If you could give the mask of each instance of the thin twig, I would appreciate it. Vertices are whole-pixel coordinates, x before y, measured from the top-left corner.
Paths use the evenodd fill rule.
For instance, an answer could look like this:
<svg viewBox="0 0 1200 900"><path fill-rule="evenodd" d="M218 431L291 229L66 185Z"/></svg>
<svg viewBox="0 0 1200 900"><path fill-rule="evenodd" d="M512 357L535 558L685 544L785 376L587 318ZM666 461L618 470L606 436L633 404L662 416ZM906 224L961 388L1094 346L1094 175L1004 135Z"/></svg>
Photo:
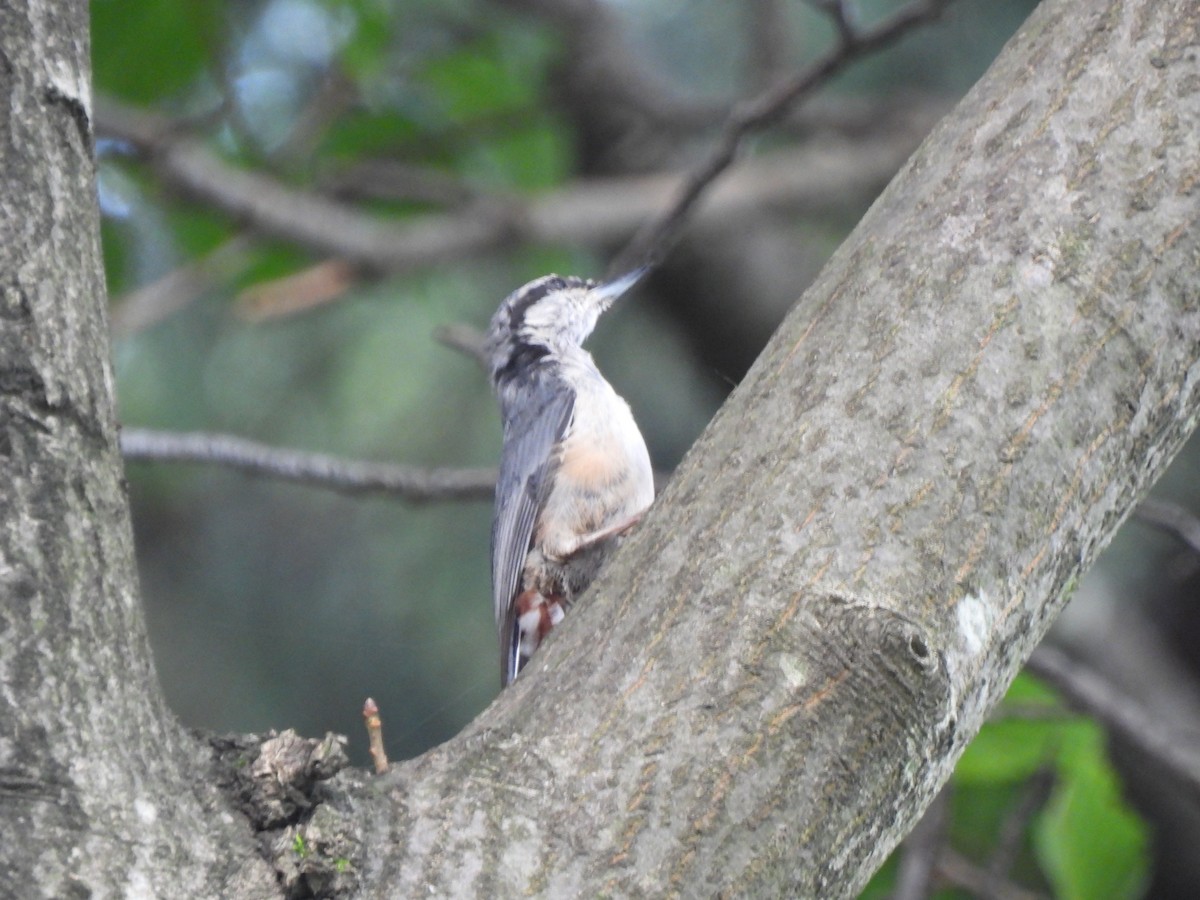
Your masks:
<svg viewBox="0 0 1200 900"><path fill-rule="evenodd" d="M240 292L235 301L235 309L238 315L247 321L260 322L305 312L343 297L356 284L360 274L352 264L341 258L331 258L273 280L259 282Z"/></svg>
<svg viewBox="0 0 1200 900"><path fill-rule="evenodd" d="M252 475L268 477L349 494L384 493L413 503L453 500L492 500L496 471L485 468L426 468L369 462L275 447L229 435L198 432L176 433L127 427L121 433L121 447L126 461L183 462L226 466Z"/></svg>
<svg viewBox="0 0 1200 900"><path fill-rule="evenodd" d="M994 708L988 717L988 722L993 723L1007 720L1042 721L1068 720L1078 718L1078 714L1057 703L1050 703L1034 701L1024 702L1016 702L1005 700Z"/></svg>
<svg viewBox="0 0 1200 900"><path fill-rule="evenodd" d="M475 202L494 202L494 198L482 192L480 188L458 177L424 167L415 166L398 160L369 158L355 161L345 167L322 175L319 180L320 187L326 193L344 200L383 200L427 204L437 207L461 208Z"/></svg>
<svg viewBox="0 0 1200 900"><path fill-rule="evenodd" d="M435 339L445 346L460 352L470 357L486 369L488 365L484 334L473 326L461 323L453 323L438 327L434 333Z"/></svg>
<svg viewBox="0 0 1200 900"><path fill-rule="evenodd" d="M1200 744L1196 735L1182 735L1167 728L1140 703L1122 692L1093 669L1072 660L1063 651L1042 643L1028 661L1028 670L1055 688L1071 706L1096 718L1111 732L1173 775L1196 799L1200 799L1200 753L1196 749Z"/></svg>
<svg viewBox="0 0 1200 900"><path fill-rule="evenodd" d="M363 713L369 741L369 751L375 767L376 774L383 774L387 772L389 763L384 746L382 734L382 724L377 703L371 698L367 698L364 704Z"/></svg>
<svg viewBox="0 0 1200 900"><path fill-rule="evenodd" d="M1177 538L1196 554L1200 556L1200 519L1181 505L1152 497L1147 497L1138 505L1133 514L1134 518L1145 524L1162 530Z"/></svg>
<svg viewBox="0 0 1200 900"><path fill-rule="evenodd" d="M732 164L746 137L779 122L795 105L856 60L895 41L916 26L936 18L952 0L918 0L868 31L844 33L838 47L794 77L735 107L711 151L689 175L667 211L641 228L610 266L610 273L626 272L641 267L654 267L660 263L677 241L685 221L701 197L721 174ZM834 11L835 22L848 24L848 19ZM836 10L842 10L842 4L835 3Z"/></svg>
<svg viewBox="0 0 1200 900"><path fill-rule="evenodd" d="M855 16L849 0L809 0L809 4L830 18L838 34L842 46L848 46L854 43L857 37L854 21Z"/></svg>
<svg viewBox="0 0 1200 900"><path fill-rule="evenodd" d="M749 32L747 36L748 66L751 83L758 89L764 89L775 82L785 70L792 68L787 63L789 52L789 31L786 18L787 10L784 0L752 0L747 5Z"/></svg>

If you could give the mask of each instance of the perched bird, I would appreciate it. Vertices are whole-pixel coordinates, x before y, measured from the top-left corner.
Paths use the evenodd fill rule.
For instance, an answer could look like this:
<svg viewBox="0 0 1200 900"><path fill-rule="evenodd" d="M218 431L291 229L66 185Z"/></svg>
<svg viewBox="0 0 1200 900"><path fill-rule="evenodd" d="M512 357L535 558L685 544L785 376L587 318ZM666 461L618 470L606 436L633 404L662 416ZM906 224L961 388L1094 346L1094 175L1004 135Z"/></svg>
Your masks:
<svg viewBox="0 0 1200 900"><path fill-rule="evenodd" d="M574 599L586 589L621 536L638 521L654 498L653 478L647 449L627 403L611 387L582 346L603 311L637 282L644 269L607 283L550 275L532 281L506 297L491 320L485 350L502 417L503 445L492 530L492 575L494 608L499 637L502 687L509 685Z"/></svg>

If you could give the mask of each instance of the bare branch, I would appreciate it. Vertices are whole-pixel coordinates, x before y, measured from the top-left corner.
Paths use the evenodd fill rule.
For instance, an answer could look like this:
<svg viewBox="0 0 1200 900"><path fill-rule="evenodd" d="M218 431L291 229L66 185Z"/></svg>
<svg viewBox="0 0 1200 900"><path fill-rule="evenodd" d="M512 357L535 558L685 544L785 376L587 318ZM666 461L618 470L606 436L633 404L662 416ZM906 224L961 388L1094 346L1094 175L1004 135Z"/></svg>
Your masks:
<svg viewBox="0 0 1200 900"><path fill-rule="evenodd" d="M643 266L657 266L677 241L685 221L700 198L720 175L733 163L744 140L749 134L776 124L799 102L859 58L893 43L913 28L937 17L952 0L918 0L867 32L854 32L835 49L796 76L735 107L715 145L706 158L690 173L667 212L641 229L610 267L610 272L624 272Z"/></svg>
<svg viewBox="0 0 1200 900"><path fill-rule="evenodd" d="M842 46L844 47L852 45L858 37L854 24L855 15L850 0L809 0L809 4L829 17L837 32Z"/></svg>
<svg viewBox="0 0 1200 900"><path fill-rule="evenodd" d="M647 219L660 213L687 184L683 175L673 173L597 180L575 184L528 200L493 197L452 214L426 214L398 222L358 211L353 207L226 163L197 139L179 134L168 120L97 97L96 118L101 132L127 141L147 157L160 176L188 195L198 197L258 230L352 262L374 271L399 271L438 264L501 248L515 241L564 245L593 245L625 240ZM945 109L940 103L925 103L869 139L831 136L797 149L765 156L737 169L717 185L696 215L717 220L769 207L814 210L841 206L848 194L872 188L890 178Z"/></svg>
<svg viewBox="0 0 1200 900"><path fill-rule="evenodd" d="M114 301L110 319L110 330L115 337L125 337L151 326L189 305L206 292L246 269L250 262L252 241L247 237L240 235L232 238L202 257L181 266L152 282L127 293Z"/></svg>
<svg viewBox="0 0 1200 900"><path fill-rule="evenodd" d="M269 477L348 494L383 493L414 503L451 500L492 500L496 471L484 468L426 468L368 462L274 447L229 435L196 432L176 433L137 428L125 428L121 435L121 448L127 462L182 462L222 465L253 475Z"/></svg>
<svg viewBox="0 0 1200 900"><path fill-rule="evenodd" d="M1071 706L1096 718L1112 733L1167 770L1196 798L1200 798L1200 753L1195 748L1200 745L1196 735L1184 736L1166 727L1134 699L1126 695L1092 669L1074 661L1062 651L1044 643L1035 650L1027 665L1028 670L1058 690Z"/></svg>
<svg viewBox="0 0 1200 900"><path fill-rule="evenodd" d="M1193 552L1200 556L1200 519L1181 505L1152 497L1146 497L1134 511L1134 518L1143 523L1171 534L1183 543Z"/></svg>
<svg viewBox="0 0 1200 900"><path fill-rule="evenodd" d="M785 3L781 0L752 0L747 6L749 19L748 50L749 54L748 67L752 83L759 89L764 89L775 82L785 70L792 68L787 65L789 45Z"/></svg>
<svg viewBox="0 0 1200 900"><path fill-rule="evenodd" d="M442 207L459 207L489 199L478 187L452 175L396 160L372 158L357 160L344 168L323 175L319 182L323 190L340 198L355 200L374 199L422 203Z"/></svg>
<svg viewBox="0 0 1200 900"><path fill-rule="evenodd" d="M434 338L445 346L458 351L470 357L486 369L488 364L485 345L485 335L474 327L466 324L457 323L441 326L434 333Z"/></svg>
<svg viewBox="0 0 1200 900"><path fill-rule="evenodd" d="M240 293L236 301L237 313L248 321L257 322L291 315L323 305L341 297L356 284L359 274L351 264L339 257L325 260L289 275L255 284Z"/></svg>

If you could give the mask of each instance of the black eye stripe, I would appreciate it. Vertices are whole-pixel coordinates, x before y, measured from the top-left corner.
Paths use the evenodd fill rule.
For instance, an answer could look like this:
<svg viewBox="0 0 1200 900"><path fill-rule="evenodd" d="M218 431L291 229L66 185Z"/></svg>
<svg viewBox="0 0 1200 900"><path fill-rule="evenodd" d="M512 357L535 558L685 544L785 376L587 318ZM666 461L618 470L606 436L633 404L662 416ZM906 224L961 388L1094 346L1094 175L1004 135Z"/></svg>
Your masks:
<svg viewBox="0 0 1200 900"><path fill-rule="evenodd" d="M514 332L520 327L529 308L552 293L566 289L592 286L590 282L581 278L550 275L531 283L511 302L509 310L509 328Z"/></svg>

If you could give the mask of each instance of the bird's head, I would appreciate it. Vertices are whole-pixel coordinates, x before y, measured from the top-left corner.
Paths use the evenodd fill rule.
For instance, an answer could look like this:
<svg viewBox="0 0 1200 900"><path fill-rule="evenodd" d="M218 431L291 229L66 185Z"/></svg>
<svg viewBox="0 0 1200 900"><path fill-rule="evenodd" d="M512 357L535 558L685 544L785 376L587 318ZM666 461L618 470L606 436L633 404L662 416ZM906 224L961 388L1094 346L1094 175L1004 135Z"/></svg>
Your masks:
<svg viewBox="0 0 1200 900"><path fill-rule="evenodd" d="M593 330L600 315L639 280L646 270L639 269L605 284L571 276L546 275L526 284L506 297L493 317L487 335L487 355L493 382L521 367L580 346Z"/></svg>

